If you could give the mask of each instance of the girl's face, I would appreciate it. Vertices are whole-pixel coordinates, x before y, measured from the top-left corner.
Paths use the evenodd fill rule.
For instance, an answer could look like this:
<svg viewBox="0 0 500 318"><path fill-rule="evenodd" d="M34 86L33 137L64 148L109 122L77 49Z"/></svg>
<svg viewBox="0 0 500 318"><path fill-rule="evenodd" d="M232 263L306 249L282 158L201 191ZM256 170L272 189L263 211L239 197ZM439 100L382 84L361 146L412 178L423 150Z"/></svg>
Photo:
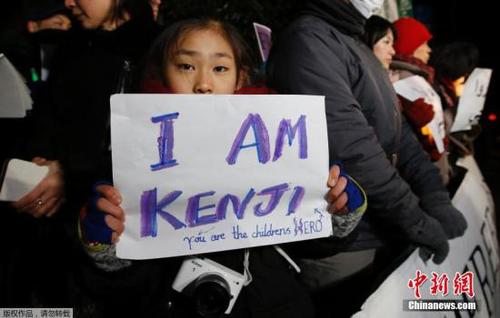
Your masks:
<svg viewBox="0 0 500 318"><path fill-rule="evenodd" d="M394 47L393 49L394 38L392 30L389 29L384 37L377 41L373 47L373 51L376 57L380 60L382 64L385 69L389 69L389 67L392 61L392 57L394 56L395 52Z"/></svg>
<svg viewBox="0 0 500 318"><path fill-rule="evenodd" d="M91 29L102 28L106 30L113 30L116 26L113 21L112 16L112 12L114 4L114 0L65 0L65 6L72 11L72 13L79 21L85 29Z"/></svg>
<svg viewBox="0 0 500 318"><path fill-rule="evenodd" d="M416 49L413 54L413 57L417 58L424 62L426 64L427 64L430 58L431 48L429 47L427 42L425 42Z"/></svg>
<svg viewBox="0 0 500 318"><path fill-rule="evenodd" d="M165 75L169 87L173 93L196 94L233 94L235 90L239 89L238 82L238 74L234 54L230 45L218 31L211 28L207 29L187 31L181 38L171 57L167 63Z"/></svg>

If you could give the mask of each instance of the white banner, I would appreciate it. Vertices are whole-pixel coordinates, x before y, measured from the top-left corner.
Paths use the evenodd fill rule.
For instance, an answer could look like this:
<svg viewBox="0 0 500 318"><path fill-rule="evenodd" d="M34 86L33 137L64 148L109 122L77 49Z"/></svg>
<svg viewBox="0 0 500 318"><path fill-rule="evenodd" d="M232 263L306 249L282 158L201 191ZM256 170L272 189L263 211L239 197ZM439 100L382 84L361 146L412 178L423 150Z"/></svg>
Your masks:
<svg viewBox="0 0 500 318"><path fill-rule="evenodd" d="M460 97L457 112L453 124L450 131L453 132L462 131L471 129L471 124L478 121L483 109L492 73L492 69L476 68L471 74L464 85L462 96Z"/></svg>
<svg viewBox="0 0 500 318"><path fill-rule="evenodd" d="M324 98L319 96L248 95L176 95L146 94L134 95L120 94L111 97L111 120L114 182L124 197L122 206L126 214L126 228L117 246L117 255L122 258L141 259L187 255L273 244L324 237L331 234L331 219L325 210L328 172L328 150Z"/></svg>
<svg viewBox="0 0 500 318"><path fill-rule="evenodd" d="M464 236L450 241L450 252L444 263L437 265L430 260L425 264L418 255L418 251L414 252L398 269L394 271L364 303L360 311L352 317L359 318L367 318L434 317L438 318L453 317L498 317L500 297L498 295L500 280L499 250L495 225L494 207L491 194L481 175L473 157L470 156L461 160L461 165L468 169L466 176L453 199L453 204L463 213L469 225ZM405 311L403 307L405 302L412 301L414 310L424 302L430 300L435 301L450 300L476 302L477 310L433 311ZM447 277L446 285L448 294L444 296L444 290L432 290L437 284L433 283L433 273L442 278ZM472 273L473 281L468 290L456 290L462 288L466 277L465 273ZM416 297L415 278L418 276L427 278L419 288L420 298Z"/></svg>

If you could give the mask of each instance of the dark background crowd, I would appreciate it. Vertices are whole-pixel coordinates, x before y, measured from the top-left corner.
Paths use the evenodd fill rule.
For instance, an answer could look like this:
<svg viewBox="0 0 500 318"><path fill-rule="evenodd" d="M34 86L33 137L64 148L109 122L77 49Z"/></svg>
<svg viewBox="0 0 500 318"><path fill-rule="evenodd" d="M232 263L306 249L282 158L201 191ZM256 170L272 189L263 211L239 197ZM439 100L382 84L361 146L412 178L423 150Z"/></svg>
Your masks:
<svg viewBox="0 0 500 318"><path fill-rule="evenodd" d="M480 53L480 67L492 68L493 72L485 105L481 119L482 132L476 141L476 150L475 157L492 192L496 203L500 202L500 123L498 117L500 113L498 108L500 83L497 71L499 67L498 51L495 47L491 33L493 26L491 22L495 20L495 10L492 3L487 1L479 1L473 4L466 4L456 0L441 1L419 0L413 2L415 17L429 24L435 36L432 44L436 45L457 40L472 42L478 46Z"/></svg>

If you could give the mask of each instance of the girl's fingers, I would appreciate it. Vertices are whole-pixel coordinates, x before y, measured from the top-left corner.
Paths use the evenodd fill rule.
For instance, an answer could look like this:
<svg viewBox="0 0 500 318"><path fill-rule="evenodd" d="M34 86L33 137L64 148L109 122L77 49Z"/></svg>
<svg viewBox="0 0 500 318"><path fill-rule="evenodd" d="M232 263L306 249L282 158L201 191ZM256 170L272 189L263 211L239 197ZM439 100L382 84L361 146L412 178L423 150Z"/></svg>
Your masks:
<svg viewBox="0 0 500 318"><path fill-rule="evenodd" d="M347 184L347 179L344 177L340 177L337 182L337 184L333 187L331 189L328 194L328 202L332 203L333 202L344 192Z"/></svg>
<svg viewBox="0 0 500 318"><path fill-rule="evenodd" d="M115 244L119 241L120 235L115 232L113 232L111 238L112 243Z"/></svg>
<svg viewBox="0 0 500 318"><path fill-rule="evenodd" d="M340 174L340 167L337 165L333 165L330 170L328 179L327 184L330 187L335 187L336 183L337 184Z"/></svg>
<svg viewBox="0 0 500 318"><path fill-rule="evenodd" d="M111 185L103 184L96 187L96 191L105 198L111 202L116 205L120 205L122 201L121 195L120 194L118 190L114 187Z"/></svg>
<svg viewBox="0 0 500 318"><path fill-rule="evenodd" d="M124 232L124 224L122 220L117 219L110 215L106 215L105 220L106 223L110 229L111 229L119 235Z"/></svg>
<svg viewBox="0 0 500 318"><path fill-rule="evenodd" d="M348 198L347 194L344 192L333 202L330 205L328 211L333 214L344 214L348 212L347 210L347 206Z"/></svg>
<svg viewBox="0 0 500 318"><path fill-rule="evenodd" d="M99 210L112 216L122 221L126 220L125 219L125 215L123 209L117 205L114 204L107 199L103 198L99 198L96 205L98 210Z"/></svg>

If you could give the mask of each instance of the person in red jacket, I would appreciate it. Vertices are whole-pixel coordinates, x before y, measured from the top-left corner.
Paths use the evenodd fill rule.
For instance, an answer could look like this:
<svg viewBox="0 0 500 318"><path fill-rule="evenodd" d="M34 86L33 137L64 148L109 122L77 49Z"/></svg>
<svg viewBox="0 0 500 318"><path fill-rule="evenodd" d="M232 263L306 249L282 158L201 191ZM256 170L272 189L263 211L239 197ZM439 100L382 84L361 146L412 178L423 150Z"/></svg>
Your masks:
<svg viewBox="0 0 500 318"><path fill-rule="evenodd" d="M443 111L439 98L436 92L432 90L435 72L433 68L428 63L432 51L427 42L433 37L426 25L413 18L406 17L396 20L393 25L397 33L397 37L394 43L394 48L396 52L393 62L390 67L397 75L398 79L404 79L415 75L423 77L429 84L436 99L432 106L434 113L433 120L436 121L439 127L439 136L434 136L429 128L426 124L422 125L427 116L430 116L430 109L428 104L422 99L418 99L412 102L402 98L402 106L404 111L408 113L409 120L413 125L414 131L424 148L429 154L437 167L439 168L444 184L448 184L450 171L446 151L448 140L446 133ZM438 145L443 143L443 148Z"/></svg>

